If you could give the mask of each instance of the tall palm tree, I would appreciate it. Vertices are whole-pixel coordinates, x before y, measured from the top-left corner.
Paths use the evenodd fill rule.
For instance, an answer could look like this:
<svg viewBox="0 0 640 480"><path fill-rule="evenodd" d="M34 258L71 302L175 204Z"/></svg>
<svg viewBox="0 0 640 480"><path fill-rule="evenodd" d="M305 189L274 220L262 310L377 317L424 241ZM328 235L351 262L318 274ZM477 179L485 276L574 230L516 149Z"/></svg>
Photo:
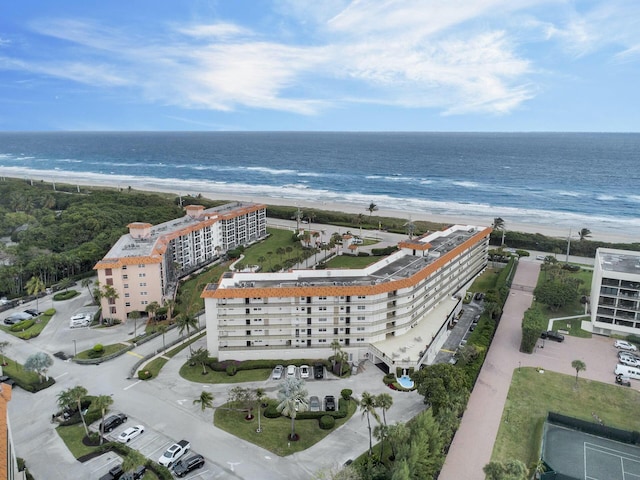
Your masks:
<svg viewBox="0 0 640 480"><path fill-rule="evenodd" d="M134 322L134 341L137 337L137 320L141 318L141 314L139 311L135 310L131 312L130 312L128 316L131 320L132 318Z"/></svg>
<svg viewBox="0 0 640 480"><path fill-rule="evenodd" d="M371 202L367 208L370 214L370 219L371 217L373 212L378 210L378 206L375 203Z"/></svg>
<svg viewBox="0 0 640 480"><path fill-rule="evenodd" d="M370 420L371 415L379 422L379 416L375 409L376 405L375 397L369 393L365 391L362 395L360 402L360 409L363 415L367 417L369 434L369 456L373 455L372 454L372 430Z"/></svg>
<svg viewBox="0 0 640 480"><path fill-rule="evenodd" d="M261 433L262 429L261 428L261 410L262 402L266 395L265 389L261 388L257 388L255 391L255 397L257 402L258 408L258 427L256 431L257 433Z"/></svg>
<svg viewBox="0 0 640 480"><path fill-rule="evenodd" d="M77 404L77 408L81 418L86 435L90 434L82 411L82 400L86 397L88 393L87 389L77 384L77 386L70 388L68 392L69 398L70 399Z"/></svg>
<svg viewBox="0 0 640 480"><path fill-rule="evenodd" d="M308 410L308 395L307 391L304 387L304 381L296 378L286 378L279 391L278 396L279 403L276 409L283 414L291 418L291 433L288 438L291 440L297 440L297 436L295 432L295 420L298 411L303 412Z"/></svg>
<svg viewBox="0 0 640 480"><path fill-rule="evenodd" d="M380 443L379 461L383 463L384 453L384 447L385 441L388 436L389 427L385 424L380 424L375 426L373 430L373 434Z"/></svg>
<svg viewBox="0 0 640 480"><path fill-rule="evenodd" d="M107 395L101 395L94 399L94 406L100 410L101 414L101 421L100 428L101 426L100 435L100 444L102 444L103 440L104 431L102 431L102 427L104 423L104 418L109 406L113 405L113 400L111 396Z"/></svg>
<svg viewBox="0 0 640 480"><path fill-rule="evenodd" d="M169 322L171 322L173 313L175 308L176 304L175 300L171 299L169 299L164 302L164 306L167 307L167 318Z"/></svg>
<svg viewBox="0 0 640 480"><path fill-rule="evenodd" d="M150 320L154 321L155 322L156 315L160 307L159 303L157 301L153 301L146 306L145 311L149 314Z"/></svg>
<svg viewBox="0 0 640 480"><path fill-rule="evenodd" d="M505 232L505 221L500 217L495 217L492 225L494 230L503 232L502 233L501 246L504 246Z"/></svg>
<svg viewBox="0 0 640 480"><path fill-rule="evenodd" d="M206 368L209 358L209 352L207 349L200 347L191 354L190 359L191 361L199 364L202 366L203 370L202 374L205 375L207 374Z"/></svg>
<svg viewBox="0 0 640 480"><path fill-rule="evenodd" d="M46 287L40 278L34 275L26 284L27 293L30 295L35 295L36 299L36 310L38 310L38 295L45 290Z"/></svg>
<svg viewBox="0 0 640 480"><path fill-rule="evenodd" d="M208 408L214 409L213 401L214 403L214 397L212 393L206 391L202 391L199 397L193 400L192 404L196 405L199 404L202 412L204 412Z"/></svg>
<svg viewBox="0 0 640 480"><path fill-rule="evenodd" d="M582 228L579 232L579 240L582 241L591 236L591 231L587 228Z"/></svg>
<svg viewBox="0 0 640 480"><path fill-rule="evenodd" d="M333 350L334 354L332 360L332 369L335 370L336 361L337 359L338 353L341 349L341 345L339 341L336 339L334 339L329 347Z"/></svg>
<svg viewBox="0 0 640 480"><path fill-rule="evenodd" d="M92 283L92 280L89 278L83 278L81 281L81 285L83 288L87 288L88 291L94 302L96 300L91 291L90 287Z"/></svg>
<svg viewBox="0 0 640 480"><path fill-rule="evenodd" d="M390 409L393 404L393 398L390 394L386 393L381 393L375 397L376 407L381 408L383 413L383 422L385 426L387 425L386 416L386 412Z"/></svg>
<svg viewBox="0 0 640 480"><path fill-rule="evenodd" d="M192 329L196 330L198 323L197 319L193 316L185 314L179 314L176 318L176 326L177 324L179 334L182 335L185 330L188 338L190 335L190 330ZM191 355L193 354L191 344L189 344L189 350Z"/></svg>
<svg viewBox="0 0 640 480"><path fill-rule="evenodd" d="M578 375L580 371L582 371L586 370L586 365L583 361L579 360L576 360L572 361L571 365L576 371L576 386L578 383Z"/></svg>
<svg viewBox="0 0 640 480"><path fill-rule="evenodd" d="M165 339L165 335L168 330L168 327L165 325L159 325L157 328L160 333L162 334L163 346L163 350L167 349L166 348Z"/></svg>

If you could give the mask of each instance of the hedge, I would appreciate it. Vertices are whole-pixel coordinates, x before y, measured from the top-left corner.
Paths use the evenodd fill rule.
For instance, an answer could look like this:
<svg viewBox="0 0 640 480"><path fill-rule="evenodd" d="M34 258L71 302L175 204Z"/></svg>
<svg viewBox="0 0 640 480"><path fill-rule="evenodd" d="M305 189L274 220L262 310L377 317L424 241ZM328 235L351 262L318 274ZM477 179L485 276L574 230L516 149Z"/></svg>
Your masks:
<svg viewBox="0 0 640 480"><path fill-rule="evenodd" d="M299 359L285 360L281 359L271 360L249 360L245 361L229 360L218 362L216 358L210 358L208 364L209 368L218 372L227 372L228 367L233 366L237 371L259 369L272 369L277 365L297 365L295 366L306 365L313 366L317 364L321 364L330 369L330 363L325 359Z"/></svg>
<svg viewBox="0 0 640 480"><path fill-rule="evenodd" d="M520 347L520 351L526 353L533 353L537 341L543 331L546 331L547 321L542 311L541 311L536 307L531 307L525 312L522 324L522 337Z"/></svg>
<svg viewBox="0 0 640 480"><path fill-rule="evenodd" d="M19 332L25 330L26 330L35 324L35 320L31 319L26 319L28 320L23 320L15 324L10 327L10 331L15 332Z"/></svg>
<svg viewBox="0 0 640 480"><path fill-rule="evenodd" d="M56 301L61 301L70 299L80 294L79 293L79 292L75 290L70 290L63 292L57 293L53 296L53 300Z"/></svg>

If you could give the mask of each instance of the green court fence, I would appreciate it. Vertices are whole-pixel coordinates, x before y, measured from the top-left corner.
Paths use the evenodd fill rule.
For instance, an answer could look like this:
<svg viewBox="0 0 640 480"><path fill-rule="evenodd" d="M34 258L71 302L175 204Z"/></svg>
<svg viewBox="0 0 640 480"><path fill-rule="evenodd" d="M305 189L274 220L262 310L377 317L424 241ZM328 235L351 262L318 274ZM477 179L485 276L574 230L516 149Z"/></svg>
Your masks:
<svg viewBox="0 0 640 480"><path fill-rule="evenodd" d="M586 421L570 417L553 412L548 412L547 421L554 424L568 427L572 429L617 441L624 443L636 445L640 445L640 433L636 431L628 431L606 426L605 425Z"/></svg>

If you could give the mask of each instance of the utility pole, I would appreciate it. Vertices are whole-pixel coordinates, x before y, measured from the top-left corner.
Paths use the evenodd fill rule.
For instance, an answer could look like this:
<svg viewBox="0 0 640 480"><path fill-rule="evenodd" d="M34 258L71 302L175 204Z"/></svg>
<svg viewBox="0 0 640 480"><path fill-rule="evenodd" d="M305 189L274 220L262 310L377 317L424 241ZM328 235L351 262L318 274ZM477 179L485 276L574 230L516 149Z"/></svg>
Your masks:
<svg viewBox="0 0 640 480"><path fill-rule="evenodd" d="M570 247L571 237L572 231L570 227L569 235L567 239L567 245L566 260L565 264L566 262L568 265L569 261Z"/></svg>

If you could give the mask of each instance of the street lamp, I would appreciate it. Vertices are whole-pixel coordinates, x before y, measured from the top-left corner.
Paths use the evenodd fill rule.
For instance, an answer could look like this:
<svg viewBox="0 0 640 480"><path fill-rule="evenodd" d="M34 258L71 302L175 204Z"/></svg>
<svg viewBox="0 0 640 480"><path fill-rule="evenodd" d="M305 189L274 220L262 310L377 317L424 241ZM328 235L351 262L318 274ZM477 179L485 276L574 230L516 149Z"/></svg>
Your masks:
<svg viewBox="0 0 640 480"><path fill-rule="evenodd" d="M76 341L75 339L71 340L73 341L74 347L74 356L77 356L77 348Z"/></svg>

